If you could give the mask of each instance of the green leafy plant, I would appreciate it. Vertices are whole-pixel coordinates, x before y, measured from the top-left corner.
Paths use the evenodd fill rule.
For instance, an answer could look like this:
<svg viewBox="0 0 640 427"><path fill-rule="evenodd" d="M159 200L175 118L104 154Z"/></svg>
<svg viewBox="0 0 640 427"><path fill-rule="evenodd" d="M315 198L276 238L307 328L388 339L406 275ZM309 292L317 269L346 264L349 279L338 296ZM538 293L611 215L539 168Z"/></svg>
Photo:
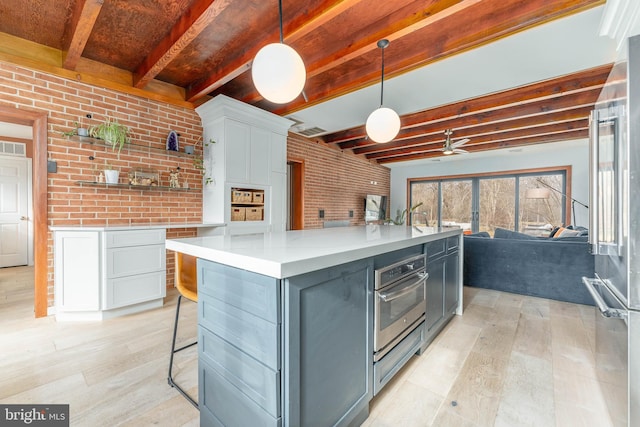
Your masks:
<svg viewBox="0 0 640 427"><path fill-rule="evenodd" d="M420 202L409 209L405 209L401 211L398 208L397 213L395 219L387 218L386 222L391 224L391 223L395 225L403 225L405 221L408 212L409 215L424 203Z"/></svg>
<svg viewBox="0 0 640 427"><path fill-rule="evenodd" d="M120 152L125 143L130 143L130 131L128 127L117 122L117 120L112 120L108 117L105 122L90 128L89 133L92 137L104 140L104 141L112 146L113 151Z"/></svg>
<svg viewBox="0 0 640 427"><path fill-rule="evenodd" d="M68 131L61 132L61 134L62 136L67 137L78 135L78 131L77 130L80 126L81 125L77 122L73 122L74 128Z"/></svg>
<svg viewBox="0 0 640 427"><path fill-rule="evenodd" d="M208 147L211 143L212 144L216 143L216 141L210 138L209 142L205 143L202 150L201 154L194 155L193 164L194 168L200 171L203 176L204 184L207 185L212 183L213 179L209 171L207 171L203 156L204 152L204 147ZM200 140L200 138L195 145L196 148Z"/></svg>

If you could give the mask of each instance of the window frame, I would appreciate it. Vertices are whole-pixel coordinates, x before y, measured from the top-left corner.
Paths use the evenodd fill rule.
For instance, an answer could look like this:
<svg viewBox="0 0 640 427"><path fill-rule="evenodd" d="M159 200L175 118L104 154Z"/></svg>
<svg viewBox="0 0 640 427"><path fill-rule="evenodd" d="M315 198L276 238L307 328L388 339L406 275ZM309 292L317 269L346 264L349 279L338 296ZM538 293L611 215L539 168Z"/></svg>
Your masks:
<svg viewBox="0 0 640 427"><path fill-rule="evenodd" d="M441 221L442 199L441 194L443 181L462 180L472 180L473 193L472 210L477 210L479 202L479 183L480 179L486 179L512 177L516 178L515 189L515 210L514 214L516 215L515 228L519 229L518 218L520 205L519 194L519 178L535 175L547 175L560 174L564 176L563 184L564 188L560 189L565 196L565 203L562 205L563 209L561 216L564 224L571 224L571 204L572 196L571 192L572 184L572 165L550 167L489 172L465 174L407 178L406 197L407 206L412 206L412 195L411 186L415 183L437 183L439 196L438 205L438 226L441 226ZM409 215L407 219L407 224L411 225L412 217Z"/></svg>

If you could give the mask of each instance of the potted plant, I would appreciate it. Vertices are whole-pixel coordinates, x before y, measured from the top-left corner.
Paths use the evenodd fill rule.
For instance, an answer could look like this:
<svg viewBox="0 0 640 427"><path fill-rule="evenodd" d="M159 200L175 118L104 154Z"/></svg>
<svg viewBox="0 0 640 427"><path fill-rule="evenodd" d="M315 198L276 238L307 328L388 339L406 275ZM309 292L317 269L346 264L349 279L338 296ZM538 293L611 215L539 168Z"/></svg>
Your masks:
<svg viewBox="0 0 640 427"><path fill-rule="evenodd" d="M74 121L73 126L74 124L74 128L68 131L62 132L61 133L63 136L68 137L77 135L83 137L81 136L85 136L85 137L89 135L88 130L88 129L82 126L82 122L80 121L81 122Z"/></svg>
<svg viewBox="0 0 640 427"><path fill-rule="evenodd" d="M105 182L108 184L117 184L119 180L119 171L116 167L105 161L104 174L105 178Z"/></svg>
<svg viewBox="0 0 640 427"><path fill-rule="evenodd" d="M120 152L125 143L129 143L129 135L130 131L128 127L117 122L117 120L112 120L109 117L105 122L93 127L89 130L90 136L100 139L111 145L114 151Z"/></svg>
<svg viewBox="0 0 640 427"><path fill-rule="evenodd" d="M399 225L403 225L408 212L408 214L410 214L416 209L424 203L420 202L409 209L404 209L403 211L397 210L397 214L395 219L387 218L387 223L390 224Z"/></svg>

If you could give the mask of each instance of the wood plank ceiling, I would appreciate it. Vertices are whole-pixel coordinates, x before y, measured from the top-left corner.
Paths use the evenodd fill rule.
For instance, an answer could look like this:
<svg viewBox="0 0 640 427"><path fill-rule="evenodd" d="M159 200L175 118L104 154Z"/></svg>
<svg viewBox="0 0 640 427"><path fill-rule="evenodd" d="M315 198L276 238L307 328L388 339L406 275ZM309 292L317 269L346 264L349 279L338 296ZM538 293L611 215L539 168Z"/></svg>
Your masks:
<svg viewBox="0 0 640 427"><path fill-rule="evenodd" d="M285 42L295 48L305 61L307 72L305 94L287 105L275 105L260 98L252 83L249 71L253 57L263 45L279 40L277 0L22 0L0 2L0 60L167 102L193 107L218 94L223 94L283 115L377 83L380 76L380 54L375 44L381 37L393 41L395 47L385 55L386 76L392 77L527 29L603 4L604 0L400 0L382 2L378 0L283 0ZM444 129L454 128L454 140L467 137L472 139L465 147L474 151L586 137L588 114L611 68L610 64L594 69L404 116L400 135L389 144L374 144L367 140L363 126L322 136L326 143L382 163L410 160L441 155Z"/></svg>

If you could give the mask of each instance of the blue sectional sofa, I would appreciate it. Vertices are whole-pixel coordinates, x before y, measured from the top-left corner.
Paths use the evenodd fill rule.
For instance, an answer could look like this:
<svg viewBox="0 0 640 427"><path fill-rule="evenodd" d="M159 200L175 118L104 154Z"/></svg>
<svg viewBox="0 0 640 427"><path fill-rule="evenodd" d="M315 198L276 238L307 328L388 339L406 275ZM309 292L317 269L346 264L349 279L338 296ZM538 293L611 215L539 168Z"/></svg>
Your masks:
<svg viewBox="0 0 640 427"><path fill-rule="evenodd" d="M594 277L594 257L590 253L590 249L586 236L558 238L538 238L504 229L496 229L493 239L486 233L464 236L464 285L485 288L581 304L593 305L593 301L581 280L582 276Z"/></svg>

